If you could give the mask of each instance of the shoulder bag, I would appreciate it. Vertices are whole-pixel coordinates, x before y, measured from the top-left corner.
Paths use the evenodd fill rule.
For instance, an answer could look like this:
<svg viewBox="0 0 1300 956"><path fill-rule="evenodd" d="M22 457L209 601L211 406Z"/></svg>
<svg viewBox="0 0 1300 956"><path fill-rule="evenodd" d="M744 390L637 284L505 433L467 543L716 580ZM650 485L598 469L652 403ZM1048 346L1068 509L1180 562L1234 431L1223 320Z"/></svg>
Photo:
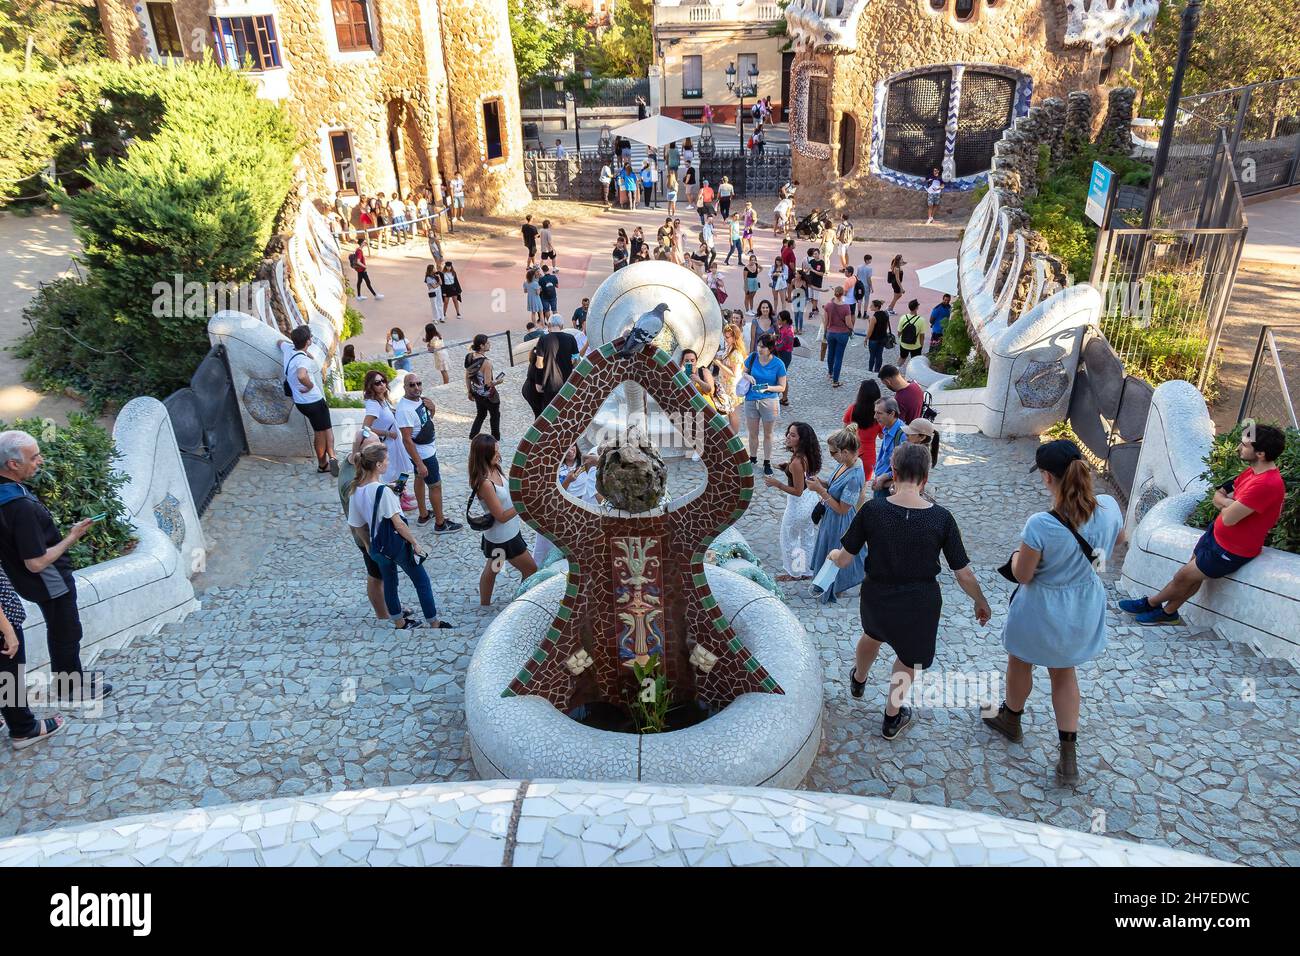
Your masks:
<svg viewBox="0 0 1300 956"><path fill-rule="evenodd" d="M472 504L477 498L476 491L471 490L467 503L465 513L467 525L473 530L481 533L491 528L495 523L495 519L489 511L479 515L474 515L469 512Z"/></svg>
<svg viewBox="0 0 1300 956"><path fill-rule="evenodd" d="M1089 565L1095 571L1099 556L1091 544L1068 522L1054 509L1047 512L1072 534ZM1005 564L998 569L998 573L1007 580L1019 584L1012 571L1012 561L1009 557Z"/></svg>

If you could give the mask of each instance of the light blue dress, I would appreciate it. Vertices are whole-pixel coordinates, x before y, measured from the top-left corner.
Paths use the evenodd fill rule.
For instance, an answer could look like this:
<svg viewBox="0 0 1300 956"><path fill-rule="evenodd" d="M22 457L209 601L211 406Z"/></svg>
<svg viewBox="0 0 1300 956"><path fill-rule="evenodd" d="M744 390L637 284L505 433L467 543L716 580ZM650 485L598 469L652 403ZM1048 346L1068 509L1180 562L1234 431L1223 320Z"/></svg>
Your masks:
<svg viewBox="0 0 1300 956"><path fill-rule="evenodd" d="M540 313L544 311L544 307L540 292L540 284L535 280L524 284L524 289L527 294L527 304L526 311L532 313Z"/></svg>
<svg viewBox="0 0 1300 956"><path fill-rule="evenodd" d="M841 546L841 538L851 525L856 514L856 504L865 480L864 471L861 461L858 457L851 466L828 484L828 494L838 502L852 504L850 510L841 516L828 506L817 527L817 537L811 568L814 573L821 568L829 552ZM824 603L836 602L836 596L862 583L865 577L865 562L866 552L864 548L849 566L840 569L832 586L819 599Z"/></svg>
<svg viewBox="0 0 1300 956"><path fill-rule="evenodd" d="M1043 554L1031 584L1020 586L1011 603L1004 630L1004 644L1008 653L1030 664L1059 668L1080 665L1098 656L1106 647L1106 592L1103 583L1088 562L1071 532L1047 511L1030 515L1022 533L1022 542ZM1122 511L1112 496L1100 495L1093 516L1078 530L1084 539L1109 560L1124 521Z"/></svg>

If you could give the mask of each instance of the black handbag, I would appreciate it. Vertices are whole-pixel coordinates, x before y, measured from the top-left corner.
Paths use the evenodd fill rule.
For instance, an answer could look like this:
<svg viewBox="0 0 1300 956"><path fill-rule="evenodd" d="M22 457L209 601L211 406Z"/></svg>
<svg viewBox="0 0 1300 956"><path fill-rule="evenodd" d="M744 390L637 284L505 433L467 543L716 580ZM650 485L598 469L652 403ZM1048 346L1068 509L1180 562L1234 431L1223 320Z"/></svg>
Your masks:
<svg viewBox="0 0 1300 956"><path fill-rule="evenodd" d="M470 510L472 503L477 497L476 492L471 491L466 507L466 523L473 530L477 532L484 532L492 527L495 523L495 519L490 512L486 512L480 515L471 515Z"/></svg>
<svg viewBox="0 0 1300 956"><path fill-rule="evenodd" d="M815 526L820 522L825 515L827 509L824 502L819 501L811 513L811 520Z"/></svg>

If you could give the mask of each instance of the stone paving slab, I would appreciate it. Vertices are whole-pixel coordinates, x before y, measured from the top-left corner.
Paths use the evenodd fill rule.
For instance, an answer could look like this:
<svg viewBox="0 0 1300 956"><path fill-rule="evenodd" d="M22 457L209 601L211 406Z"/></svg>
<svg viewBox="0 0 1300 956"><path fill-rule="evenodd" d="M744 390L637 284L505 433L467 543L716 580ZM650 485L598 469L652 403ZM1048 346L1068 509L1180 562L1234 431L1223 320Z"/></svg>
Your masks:
<svg viewBox="0 0 1300 956"><path fill-rule="evenodd" d="M159 810L345 789L472 778L460 693L477 637L512 596L519 581L512 569L501 575L492 607L478 605L479 538L466 531L442 537L417 529L432 551L428 566L442 613L456 629L395 633L371 620L358 556L341 519L333 481L301 462L246 458L235 469L203 521L214 553L197 582L204 609L101 660L119 689L98 720L77 720L51 743L19 754L0 747L0 836ZM1080 750L1084 779L1078 791L1061 790L1051 781L1056 739L1044 672L1037 674L1023 744L1011 746L979 723L977 706L920 707L918 724L892 744L878 736L889 652L869 676L866 700L851 701L844 679L858 635L856 595L829 607L817 604L800 584L782 584L783 595L820 650L827 704L824 742L804 787L986 812L1255 864L1300 865L1300 680L1291 664L1260 658L1205 631L1138 628L1113 611L1108 652L1078 671L1083 698ZM950 574L940 578L945 602L934 676L959 673L989 682L1006 666L999 633L1010 588L994 571L1012 549L1027 515L1045 504L1040 483L1029 473L1035 442L948 436L930 490L954 512L995 614L990 625L980 628ZM835 429L865 367L866 351L856 344L848 352L845 388L832 391L816 362L795 359L794 409L782 421L807 420L823 438ZM455 386L438 388L440 458L448 513L459 519L465 505L468 402ZM739 528L769 570L781 565L776 534L785 500L760 483ZM504 385L503 459L529 424L513 377ZM416 603L404 581L403 600Z"/></svg>

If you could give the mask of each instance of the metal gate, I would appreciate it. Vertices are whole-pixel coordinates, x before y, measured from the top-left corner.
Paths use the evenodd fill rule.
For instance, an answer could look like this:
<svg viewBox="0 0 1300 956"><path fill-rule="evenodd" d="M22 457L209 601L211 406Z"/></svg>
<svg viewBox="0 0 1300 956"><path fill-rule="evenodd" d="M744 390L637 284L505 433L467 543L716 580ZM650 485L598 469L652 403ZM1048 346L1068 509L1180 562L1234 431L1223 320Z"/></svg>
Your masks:
<svg viewBox="0 0 1300 956"><path fill-rule="evenodd" d="M1143 379L1125 374L1123 362L1103 336L1093 335L1085 343L1077 373L1068 416L1072 429L1127 500L1131 492L1154 388Z"/></svg>
<svg viewBox="0 0 1300 956"><path fill-rule="evenodd" d="M188 482L198 513L202 514L241 456L247 452L247 445L224 345L215 345L198 366L188 387L177 390L164 400L181 455Z"/></svg>
<svg viewBox="0 0 1300 956"><path fill-rule="evenodd" d="M773 196L791 177L791 155L788 148L767 146L760 152L737 150L715 150L698 158L698 182L708 180L715 188L725 175L740 197ZM598 177L605 160L595 153L584 151L582 156L559 159L534 152L526 153L523 160L525 183L534 198L586 201L599 201L604 199ZM663 199L664 179L661 175L657 191L658 198ZM634 154L633 168L639 172L642 160Z"/></svg>

